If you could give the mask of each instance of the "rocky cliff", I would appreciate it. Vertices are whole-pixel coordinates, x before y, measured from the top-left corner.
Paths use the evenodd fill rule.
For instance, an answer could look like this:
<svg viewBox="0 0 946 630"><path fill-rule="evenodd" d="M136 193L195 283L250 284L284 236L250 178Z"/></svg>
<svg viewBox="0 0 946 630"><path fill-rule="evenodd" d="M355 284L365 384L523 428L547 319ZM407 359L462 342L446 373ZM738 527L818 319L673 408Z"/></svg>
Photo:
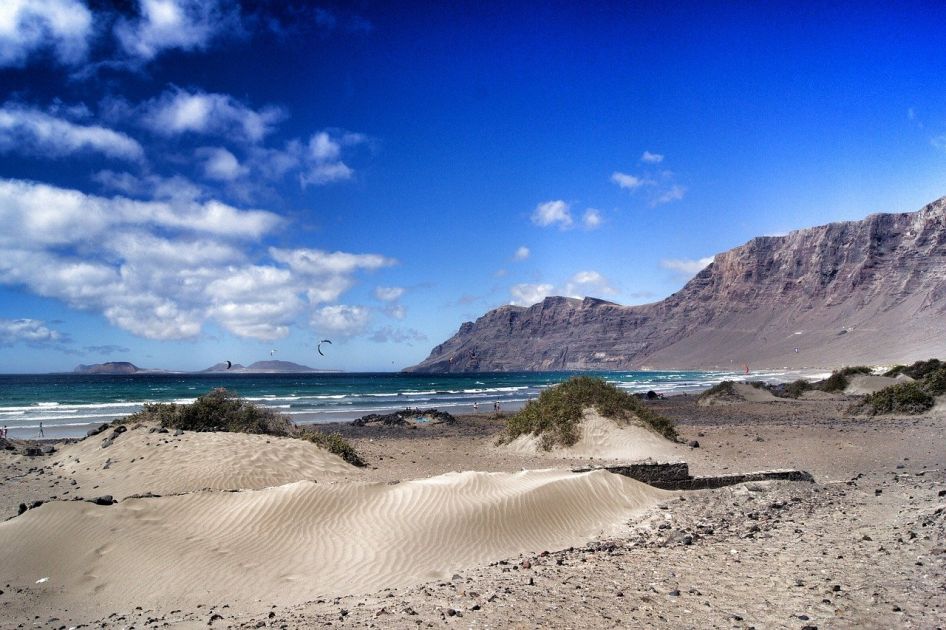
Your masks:
<svg viewBox="0 0 946 630"><path fill-rule="evenodd" d="M946 355L946 196L914 213L872 215L861 221L828 224L776 237L761 237L723 253L679 291L658 303L630 307L590 298L551 297L531 307L503 306L462 325L455 336L434 348L427 359L406 371L447 372L537 370L617 370L647 368L738 368L747 362L751 367L831 367L845 364L905 362Z"/></svg>

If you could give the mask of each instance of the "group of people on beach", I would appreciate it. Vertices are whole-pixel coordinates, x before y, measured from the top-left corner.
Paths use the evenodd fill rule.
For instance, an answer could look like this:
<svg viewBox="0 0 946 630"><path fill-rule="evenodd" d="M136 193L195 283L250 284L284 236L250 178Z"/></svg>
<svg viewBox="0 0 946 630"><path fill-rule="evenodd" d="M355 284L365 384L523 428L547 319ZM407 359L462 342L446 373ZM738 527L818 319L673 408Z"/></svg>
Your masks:
<svg viewBox="0 0 946 630"><path fill-rule="evenodd" d="M495 413L501 411L501 403L497 401L494 401L493 405L493 409ZM478 402L474 402L473 405L473 410L474 412L478 412L479 408L479 406Z"/></svg>

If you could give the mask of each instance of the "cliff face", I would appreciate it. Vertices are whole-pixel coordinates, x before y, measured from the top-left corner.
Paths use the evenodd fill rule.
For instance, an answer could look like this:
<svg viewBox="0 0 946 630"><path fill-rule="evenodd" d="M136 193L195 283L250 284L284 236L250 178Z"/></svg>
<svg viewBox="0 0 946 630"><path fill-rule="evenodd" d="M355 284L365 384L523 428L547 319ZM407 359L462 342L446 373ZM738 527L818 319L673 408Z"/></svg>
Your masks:
<svg viewBox="0 0 946 630"><path fill-rule="evenodd" d="M536 370L616 370L642 368L688 368L775 367L832 366L857 363L892 363L946 355L946 201L945 197L913 213L871 215L862 221L837 223L797 231L781 237L760 237L722 254L680 290L659 303L629 307L599 300L553 297L531 307L503 306L461 326L456 335L434 348L427 359L407 371L442 372Z"/></svg>

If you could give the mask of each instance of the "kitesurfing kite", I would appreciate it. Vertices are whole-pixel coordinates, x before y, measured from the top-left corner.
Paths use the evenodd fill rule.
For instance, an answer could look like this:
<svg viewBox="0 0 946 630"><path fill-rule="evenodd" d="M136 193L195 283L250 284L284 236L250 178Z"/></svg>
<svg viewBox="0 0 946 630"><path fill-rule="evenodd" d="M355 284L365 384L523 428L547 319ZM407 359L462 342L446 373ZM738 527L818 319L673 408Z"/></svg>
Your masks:
<svg viewBox="0 0 946 630"><path fill-rule="evenodd" d="M270 352L270 356L272 357L277 351L276 349L272 349Z"/></svg>
<svg viewBox="0 0 946 630"><path fill-rule="evenodd" d="M328 339L324 339L319 342L319 343L317 347L317 351L321 356L325 356L323 352L321 350L321 345L326 343L331 344L333 343Z"/></svg>
<svg viewBox="0 0 946 630"><path fill-rule="evenodd" d="M228 360L226 361L227 365L226 369L228 370L230 369L232 365L231 361Z"/></svg>

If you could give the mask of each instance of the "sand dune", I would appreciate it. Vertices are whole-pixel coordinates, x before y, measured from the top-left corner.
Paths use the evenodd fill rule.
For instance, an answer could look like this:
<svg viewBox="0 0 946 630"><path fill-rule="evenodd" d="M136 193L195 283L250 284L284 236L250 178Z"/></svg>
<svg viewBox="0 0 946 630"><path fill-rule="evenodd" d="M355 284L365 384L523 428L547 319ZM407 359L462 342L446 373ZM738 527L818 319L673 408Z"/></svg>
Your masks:
<svg viewBox="0 0 946 630"><path fill-rule="evenodd" d="M147 427L126 431L115 439L111 446L103 449L102 442L108 432L62 448L49 465L61 476L75 479L85 496L110 494L117 498L150 492L164 495L208 489L218 490L260 489L296 481L328 479L359 475L359 470L310 442L289 438L221 432L208 433L186 432L182 435L148 433Z"/></svg>
<svg viewBox="0 0 946 630"><path fill-rule="evenodd" d="M581 424L581 436L577 443L569 447L553 449L550 454L564 458L594 458L633 461L652 459L663 461L673 461L682 460L683 447L640 425L620 425L611 419L603 417L591 408L584 412ZM540 438L534 435L522 435L503 447L518 453L527 454L541 451Z"/></svg>
<svg viewBox="0 0 946 630"><path fill-rule="evenodd" d="M899 375L896 377L887 377L883 376L862 374L850 377L849 384L845 390L845 394L856 395L870 394L895 384L912 381L913 379L906 375Z"/></svg>
<svg viewBox="0 0 946 630"><path fill-rule="evenodd" d="M733 383L734 394L731 395L723 393L711 395L700 399L698 404L701 406L722 405L744 402L774 402L780 400L766 389L754 387L746 383Z"/></svg>
<svg viewBox="0 0 946 630"><path fill-rule="evenodd" d="M547 470L512 473L454 473L396 484L298 482L268 489L235 493L207 492L160 498L128 499L110 507L81 502L48 503L0 525L0 581L39 590L39 604L87 614L142 605L162 609L212 602L261 602L281 604L307 601L322 595L363 592L444 577L468 567L525 553L580 545L597 536L616 532L630 516L673 494L600 470L582 474Z"/></svg>

